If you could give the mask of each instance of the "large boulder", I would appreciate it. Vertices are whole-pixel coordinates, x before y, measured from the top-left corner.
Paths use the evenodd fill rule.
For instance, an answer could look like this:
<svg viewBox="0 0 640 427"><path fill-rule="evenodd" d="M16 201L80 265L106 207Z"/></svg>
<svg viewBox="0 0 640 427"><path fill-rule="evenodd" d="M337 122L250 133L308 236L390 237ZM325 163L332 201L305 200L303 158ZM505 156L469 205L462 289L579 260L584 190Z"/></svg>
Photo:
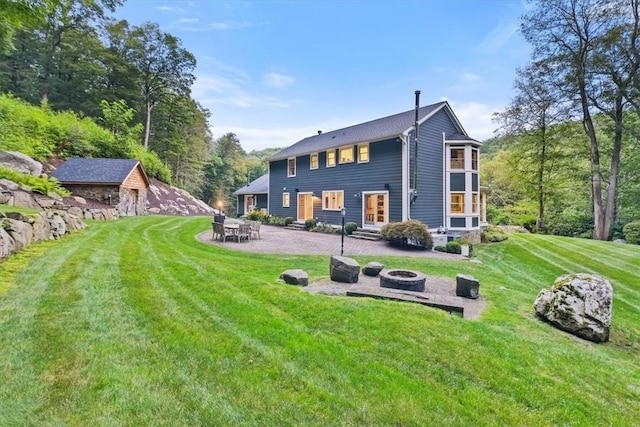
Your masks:
<svg viewBox="0 0 640 427"><path fill-rule="evenodd" d="M44 241L52 239L51 226L48 218L46 212L41 212L36 216L32 225L33 229L33 238L34 242Z"/></svg>
<svg viewBox="0 0 640 427"><path fill-rule="evenodd" d="M51 233L52 239L58 239L64 236L67 232L67 226L64 220L59 213L48 211L47 214L51 229Z"/></svg>
<svg viewBox="0 0 640 427"><path fill-rule="evenodd" d="M285 281L285 283L294 285L307 286L309 277L307 273L303 270L299 269L291 269L283 272L279 277Z"/></svg>
<svg viewBox="0 0 640 427"><path fill-rule="evenodd" d="M347 257L335 255L331 257L330 266L330 274L331 280L346 283L357 283L358 281L360 270L360 265L353 259Z"/></svg>
<svg viewBox="0 0 640 427"><path fill-rule="evenodd" d="M9 151L0 150L0 166L15 170L23 173L38 176L42 173L42 164L39 162L22 153Z"/></svg>
<svg viewBox="0 0 640 427"><path fill-rule="evenodd" d="M593 342L603 342L608 341L612 314L613 290L611 284L607 279L600 276L582 273L569 274L558 277L551 289L543 289L538 295L534 303L536 314L560 329Z"/></svg>
<svg viewBox="0 0 640 427"><path fill-rule="evenodd" d="M33 242L33 229L31 225L27 223L9 218L5 218L2 223L2 226L6 232L10 235L14 242L16 252L22 250Z"/></svg>
<svg viewBox="0 0 640 427"><path fill-rule="evenodd" d="M470 275L458 274L456 276L456 296L468 298L473 299L477 299L479 296L479 288L480 284L479 281Z"/></svg>
<svg viewBox="0 0 640 427"><path fill-rule="evenodd" d="M38 203L34 198L32 193L25 191L13 191L13 206L25 208L37 210L42 210L41 206Z"/></svg>
<svg viewBox="0 0 640 427"><path fill-rule="evenodd" d="M0 259L7 258L15 252L15 243L13 239L10 234L5 231L4 228L0 227Z"/></svg>

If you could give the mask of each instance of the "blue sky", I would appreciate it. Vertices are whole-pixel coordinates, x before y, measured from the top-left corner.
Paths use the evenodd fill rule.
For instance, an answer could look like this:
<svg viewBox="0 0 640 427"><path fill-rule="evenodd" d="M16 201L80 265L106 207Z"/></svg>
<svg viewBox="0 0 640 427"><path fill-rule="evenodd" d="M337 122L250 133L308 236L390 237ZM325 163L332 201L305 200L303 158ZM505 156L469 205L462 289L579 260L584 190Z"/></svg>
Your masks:
<svg viewBox="0 0 640 427"><path fill-rule="evenodd" d="M511 99L515 68L527 64L530 50L518 32L520 15L527 9L524 1L507 0L395 1L185 1L128 0L114 15L136 26L145 22L157 22L162 30L180 38L183 44L197 58L196 81L192 93L193 98L210 110L213 136L217 138L228 132L235 132L245 150L288 146L320 130L328 131L412 109L414 105L414 90L421 90L421 106L447 99L469 135L479 140L490 138L496 126L491 120L492 113L503 109Z"/></svg>

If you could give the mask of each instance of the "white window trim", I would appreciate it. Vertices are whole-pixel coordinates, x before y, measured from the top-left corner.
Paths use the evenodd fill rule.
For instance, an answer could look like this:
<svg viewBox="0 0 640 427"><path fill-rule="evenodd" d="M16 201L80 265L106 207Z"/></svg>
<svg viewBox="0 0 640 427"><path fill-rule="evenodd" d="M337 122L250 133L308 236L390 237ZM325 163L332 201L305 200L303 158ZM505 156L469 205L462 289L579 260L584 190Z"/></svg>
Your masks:
<svg viewBox="0 0 640 427"><path fill-rule="evenodd" d="M344 205L344 190L326 190L322 192L322 210L325 211L341 211L341 210L343 206L339 206L336 208L330 208L325 206L325 194L328 193L336 193L336 199L338 199L338 194L342 194L342 205Z"/></svg>
<svg viewBox="0 0 640 427"><path fill-rule="evenodd" d="M297 172L297 161L295 157L292 157L287 159L287 176L290 177L295 177ZM294 163L294 172L292 175L290 172L290 168L289 163L292 159Z"/></svg>
<svg viewBox="0 0 640 427"><path fill-rule="evenodd" d="M326 167L328 168L332 167L336 167L337 162L336 151L337 150L333 149L331 150L327 150L326 153ZM334 154L334 162L333 164L329 164L329 152L333 152Z"/></svg>
<svg viewBox="0 0 640 427"><path fill-rule="evenodd" d="M359 144L357 147L357 163L368 163L370 158L370 144L368 143L364 143L366 144ZM361 160L360 155L360 147L362 147L365 146L367 147L367 160Z"/></svg>
<svg viewBox="0 0 640 427"><path fill-rule="evenodd" d="M282 207L290 207L290 193L288 192L283 192L282 195ZM285 205L285 194L287 197L287 202Z"/></svg>
<svg viewBox="0 0 640 427"><path fill-rule="evenodd" d="M480 151L476 148L471 148L470 161L470 169L475 172L479 171L480 155ZM473 155L474 151L476 154L476 166L474 169L473 164Z"/></svg>
<svg viewBox="0 0 640 427"><path fill-rule="evenodd" d="M310 170L317 170L319 167L319 153L311 153L309 156L309 160ZM314 156L316 156L316 160L317 166L315 167L313 167L312 158Z"/></svg>
<svg viewBox="0 0 640 427"><path fill-rule="evenodd" d="M351 146L347 146L339 147L338 150L338 163L341 164L345 164L354 163L355 161L355 157L354 148L351 144ZM347 150L350 149L351 151L351 156L352 160L348 161L342 161L341 151L342 152L343 150Z"/></svg>

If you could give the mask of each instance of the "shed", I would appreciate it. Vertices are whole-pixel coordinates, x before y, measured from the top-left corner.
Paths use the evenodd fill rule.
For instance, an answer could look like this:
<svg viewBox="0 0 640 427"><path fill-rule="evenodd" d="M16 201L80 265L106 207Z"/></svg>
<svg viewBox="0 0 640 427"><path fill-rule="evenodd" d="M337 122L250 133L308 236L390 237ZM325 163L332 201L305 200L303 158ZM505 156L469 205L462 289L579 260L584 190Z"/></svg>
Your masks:
<svg viewBox="0 0 640 427"><path fill-rule="evenodd" d="M142 165L138 160L130 159L86 158L70 158L49 175L55 178L74 195L108 204L117 209L119 215L124 216L147 215L147 192L150 185L150 181L146 174Z"/></svg>

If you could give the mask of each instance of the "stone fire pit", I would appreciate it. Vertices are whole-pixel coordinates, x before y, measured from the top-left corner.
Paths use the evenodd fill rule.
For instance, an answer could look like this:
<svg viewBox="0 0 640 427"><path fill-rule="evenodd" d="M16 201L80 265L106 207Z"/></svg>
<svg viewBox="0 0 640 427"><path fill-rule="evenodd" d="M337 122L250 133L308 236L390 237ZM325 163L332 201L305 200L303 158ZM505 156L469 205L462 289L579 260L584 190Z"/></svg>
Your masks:
<svg viewBox="0 0 640 427"><path fill-rule="evenodd" d="M417 292L424 292L425 286L426 276L422 273L410 270L398 269L391 269L389 270L384 270L380 272L380 286L386 288L391 288Z"/></svg>

